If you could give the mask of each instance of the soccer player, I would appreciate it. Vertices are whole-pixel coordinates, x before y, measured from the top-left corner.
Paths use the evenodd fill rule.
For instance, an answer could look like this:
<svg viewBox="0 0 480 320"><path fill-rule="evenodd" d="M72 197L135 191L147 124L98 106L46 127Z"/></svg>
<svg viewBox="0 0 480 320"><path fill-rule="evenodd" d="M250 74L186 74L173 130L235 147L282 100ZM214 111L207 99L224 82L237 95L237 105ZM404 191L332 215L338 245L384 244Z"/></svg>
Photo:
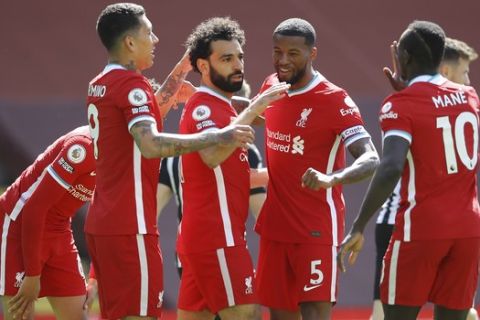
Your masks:
<svg viewBox="0 0 480 320"><path fill-rule="evenodd" d="M394 190L387 200L382 206L376 221L375 232L376 256L376 263L374 283L374 303L373 307L372 320L379 320L384 318L383 307L380 298L380 281L383 259L389 243L395 222L395 217L399 208L400 196L399 192L400 184L397 184ZM438 71L449 80L460 84L469 85L470 83L468 74L470 62L474 61L478 56L474 49L469 46L464 42L456 39L452 39L447 37L445 41L445 48L443 58ZM475 309L471 308L468 315L468 320L475 320L479 318Z"/></svg>
<svg viewBox="0 0 480 320"><path fill-rule="evenodd" d="M177 206L177 216L179 223L182 218L182 198L180 170L180 157L170 157L162 159L160 172L157 191L157 203L159 215L173 196ZM249 144L247 150L248 160L251 172L249 205L251 212L256 219L265 200L266 195L266 191L265 187L267 179L261 178L262 179L252 178L252 170L263 170L263 164L262 159L259 149L253 144ZM249 98L251 92L249 84L244 80L241 90L235 93L238 97ZM242 110L249 106L248 100L240 99L236 102L245 103L241 106ZM181 263L177 256L176 265L180 277L182 273Z"/></svg>
<svg viewBox="0 0 480 320"><path fill-rule="evenodd" d="M474 88L449 81L438 73L445 46L445 35L441 27L429 21L415 21L403 32L398 43L394 42L391 47L395 71L385 70L393 88L402 90L387 97L381 108L379 118L383 133L384 144L382 160L372 180L360 210L347 237L343 241L338 257L340 269L345 270L344 259L349 252L349 263L354 263L363 245L363 232L367 222L390 194L400 178L400 204L391 241L385 255L380 291L386 319L415 319L422 305L429 301L435 304L435 319L465 319L472 304L478 276L478 262L480 254L480 210L477 198L476 177L478 154L478 112L479 100Z"/></svg>
<svg viewBox="0 0 480 320"><path fill-rule="evenodd" d="M183 268L178 303L178 319L212 319L217 312L222 319L252 319L257 316L258 308L254 288L254 270L250 255L246 247L245 232L245 224L248 213L249 181L250 175L246 149L221 146L215 146L193 153L181 156L181 170L183 198L183 215L179 230L177 249ZM242 87L244 66L243 55L244 33L236 22L228 18L212 18L199 24L186 41L193 69L201 74L201 86L189 100L184 108L180 123L180 133L188 133L207 132L225 127L232 122L236 124L248 124L265 110L266 106L272 101L281 98L289 86L283 82L258 96L239 116L231 105L231 96Z"/></svg>
<svg viewBox="0 0 480 320"><path fill-rule="evenodd" d="M85 224L86 238L99 286L98 291L102 317L110 319L151 319L160 317L163 299L162 259L159 246L156 219L156 188L161 157L178 155L218 144L228 147L242 147L253 141L253 130L248 126L229 126L222 129L190 135L180 135L159 133L162 129L162 114L151 86L141 72L152 66L157 38L142 6L130 3L118 3L107 6L101 13L97 23L97 32L108 53L108 64L103 71L90 82L87 96L88 118L96 162L96 186ZM179 70L172 85L164 85L164 90L170 90L166 97L173 96L172 91L179 88L186 74L185 70Z"/></svg>
<svg viewBox="0 0 480 320"><path fill-rule="evenodd" d="M0 208L2 216L2 232L0 256L0 293L2 299L4 319L33 319L34 302L37 298L46 296L55 314L58 319L87 319L86 308L86 283L77 249L74 243L71 225L71 218L83 204L91 198L95 184L95 167L92 143L87 125L76 129L64 135L51 144L17 179L0 197Z"/></svg>
<svg viewBox="0 0 480 320"><path fill-rule="evenodd" d="M461 84L470 85L469 72L469 67L470 63L478 58L478 55L474 49L464 42L456 39L448 38L447 36L445 43L445 50L443 58L438 71L449 80Z"/></svg>
<svg viewBox="0 0 480 320"><path fill-rule="evenodd" d="M262 91L283 80L292 85L286 97L272 103L265 111L266 139L266 155L269 178L267 198L257 221L256 229L260 236L260 249L257 281L260 303L270 308L271 319L330 319L332 304L336 301L337 275L336 256L338 244L343 235L344 205L340 185L359 181L371 175L378 161L378 155L364 126L359 109L346 91L331 83L311 66L318 53L315 44L315 31L312 25L303 19L293 18L281 22L273 32L273 61L276 72L265 80ZM356 160L349 166L345 167L345 147Z"/></svg>

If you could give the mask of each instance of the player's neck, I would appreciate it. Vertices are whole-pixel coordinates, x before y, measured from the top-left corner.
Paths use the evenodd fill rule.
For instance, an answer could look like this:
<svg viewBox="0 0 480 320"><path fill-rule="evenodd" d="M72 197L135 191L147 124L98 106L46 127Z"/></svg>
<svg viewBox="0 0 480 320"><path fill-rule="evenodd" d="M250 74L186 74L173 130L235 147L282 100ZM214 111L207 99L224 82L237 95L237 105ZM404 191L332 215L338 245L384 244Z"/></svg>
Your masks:
<svg viewBox="0 0 480 320"><path fill-rule="evenodd" d="M233 92L231 92L225 91L214 85L213 83L204 81L202 79L201 84L202 86L206 87L229 100L231 100L232 96L233 96Z"/></svg>
<svg viewBox="0 0 480 320"><path fill-rule="evenodd" d="M131 57L114 53L110 53L109 55L108 64L117 64L122 66L128 70L135 71L140 73L140 71L137 67L136 62Z"/></svg>
<svg viewBox="0 0 480 320"><path fill-rule="evenodd" d="M414 67L416 68L411 68L406 70L406 75L407 81L410 81L415 78L422 75L431 75L431 76L435 75L439 72L438 69L427 68L423 67Z"/></svg>
<svg viewBox="0 0 480 320"><path fill-rule="evenodd" d="M305 87L311 82L315 75L315 72L313 68L311 67L309 68L307 68L303 77L298 81L294 84L292 84L289 90L292 91L301 89Z"/></svg>

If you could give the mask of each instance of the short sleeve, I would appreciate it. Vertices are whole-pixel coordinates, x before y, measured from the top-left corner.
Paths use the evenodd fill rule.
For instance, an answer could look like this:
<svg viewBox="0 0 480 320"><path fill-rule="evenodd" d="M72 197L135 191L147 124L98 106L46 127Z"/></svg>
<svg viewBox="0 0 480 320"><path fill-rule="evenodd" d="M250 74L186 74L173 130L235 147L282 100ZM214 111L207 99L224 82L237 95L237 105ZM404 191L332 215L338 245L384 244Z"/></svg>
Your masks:
<svg viewBox="0 0 480 320"><path fill-rule="evenodd" d="M412 142L412 127L411 118L409 114L409 109L407 104L401 99L390 97L385 100L380 110L379 117L380 124L383 134L383 139L384 139L390 136L397 136L401 137L405 139L410 143Z"/></svg>
<svg viewBox="0 0 480 320"><path fill-rule="evenodd" d="M118 98L117 105L121 108L127 123L128 123L128 131L136 123L141 121L148 120L156 123L158 115L158 106L152 89L149 83L144 78L138 77L134 77L129 79L120 91L121 92Z"/></svg>
<svg viewBox="0 0 480 320"><path fill-rule="evenodd" d="M369 134L364 127L364 123L357 105L345 90L340 90L329 95L329 105L332 106L333 117L332 122L336 134L339 135L346 146L362 138L370 138Z"/></svg>
<svg viewBox="0 0 480 320"><path fill-rule="evenodd" d="M189 133L194 133L221 128L222 128L230 123L225 123L223 117L219 114L222 108L216 108L214 101L206 99L202 101L197 101L192 104L186 109L183 120Z"/></svg>
<svg viewBox="0 0 480 320"><path fill-rule="evenodd" d="M93 147L90 138L82 135L70 137L65 141L61 150L53 162L47 167L47 171L54 179L58 183L63 187L68 190L78 177L88 173L95 174L95 161L93 155Z"/></svg>

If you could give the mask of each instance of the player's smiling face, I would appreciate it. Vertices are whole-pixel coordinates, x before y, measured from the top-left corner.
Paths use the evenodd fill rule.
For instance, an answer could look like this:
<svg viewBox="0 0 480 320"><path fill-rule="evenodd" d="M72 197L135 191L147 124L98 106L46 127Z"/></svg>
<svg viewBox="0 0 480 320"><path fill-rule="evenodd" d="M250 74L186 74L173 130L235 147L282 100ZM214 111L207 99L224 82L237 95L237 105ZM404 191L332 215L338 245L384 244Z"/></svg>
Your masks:
<svg viewBox="0 0 480 320"><path fill-rule="evenodd" d="M276 34L273 39L273 61L276 72L280 81L284 81L292 85L293 89L304 86L309 79L307 73L308 68L311 68L312 62L316 55L316 48L309 46L305 43L305 38L300 36L288 36Z"/></svg>
<svg viewBox="0 0 480 320"><path fill-rule="evenodd" d="M150 68L153 64L155 47L159 40L152 30L152 24L147 17L144 15L139 18L140 26L136 32L132 33L132 37L135 44L135 62L137 70L144 70Z"/></svg>

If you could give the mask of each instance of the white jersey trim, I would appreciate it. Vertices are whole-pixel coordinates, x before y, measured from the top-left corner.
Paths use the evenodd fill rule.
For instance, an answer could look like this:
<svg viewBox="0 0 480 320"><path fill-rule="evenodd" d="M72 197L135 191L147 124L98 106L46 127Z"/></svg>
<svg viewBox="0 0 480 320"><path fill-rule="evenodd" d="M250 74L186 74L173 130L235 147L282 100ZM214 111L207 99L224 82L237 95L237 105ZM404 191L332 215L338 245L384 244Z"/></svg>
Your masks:
<svg viewBox="0 0 480 320"><path fill-rule="evenodd" d="M331 290L331 297L330 301L332 302L336 302L336 291L337 271L337 248L336 246L332 246L332 263Z"/></svg>
<svg viewBox="0 0 480 320"><path fill-rule="evenodd" d="M388 304L390 305L395 305L396 291L397 270L398 266L398 259L400 248L401 241L397 240L394 243L392 253L390 264L389 276L388 291Z"/></svg>
<svg viewBox="0 0 480 320"><path fill-rule="evenodd" d="M139 255L140 273L141 277L140 298L140 316L147 316L148 308L148 294L149 288L148 290L149 283L148 264L146 250L145 245L144 236L140 234L136 234L137 242L137 246Z"/></svg>
<svg viewBox="0 0 480 320"><path fill-rule="evenodd" d="M46 169L47 171L54 180L61 185L64 189L69 190L71 187L71 185L61 178L56 172L50 164Z"/></svg>
<svg viewBox="0 0 480 320"><path fill-rule="evenodd" d="M405 131L401 130L390 130L386 132L385 133L383 139L383 143L387 137L393 136L397 136L403 138L409 142L410 145L412 142L412 138L411 134Z"/></svg>
<svg viewBox="0 0 480 320"><path fill-rule="evenodd" d="M201 92L206 93L213 96L217 97L217 98L222 100L228 104L230 105L231 104L231 100L217 92L205 86L200 86L197 90L197 92Z"/></svg>
<svg viewBox="0 0 480 320"><path fill-rule="evenodd" d="M234 296L232 284L226 259L224 250L222 247L221 249L217 249L217 255L223 281L225 289L225 292L227 296L228 306L230 307L235 305L235 301Z"/></svg>
<svg viewBox="0 0 480 320"><path fill-rule="evenodd" d="M213 169L214 171L216 181L218 198L223 225L224 229L224 233L226 241L226 246L230 247L235 245L234 241L233 234L230 217L230 213L228 207L228 202L226 192L225 184L221 167L221 164Z"/></svg>
<svg viewBox="0 0 480 320"><path fill-rule="evenodd" d="M289 90L287 93L289 97L295 96L296 95L300 95L307 92L311 90L321 83L322 82L326 80L326 79L320 72L316 71L314 71L314 75L311 81L304 87L297 90Z"/></svg>
<svg viewBox="0 0 480 320"><path fill-rule="evenodd" d="M437 75L422 75L418 76L411 80L408 84L408 86L410 86L416 83L421 82L428 82L437 85L441 85L447 81L449 80L447 79L440 74L435 74Z"/></svg>
<svg viewBox="0 0 480 320"><path fill-rule="evenodd" d="M6 281L5 279L6 275L6 261L7 257L6 253L7 249L8 234L10 222L12 219L7 215L5 215L4 220L4 222L2 228L1 242L0 257L0 295L3 296L5 295Z"/></svg>
<svg viewBox="0 0 480 320"><path fill-rule="evenodd" d="M18 217L26 202L31 196L36 189L43 178L45 174L46 171L43 171L42 173L37 179L27 190L27 191L23 192L20 197L17 201L13 209L10 213L9 215L11 220L15 221L17 217Z"/></svg>
<svg viewBox="0 0 480 320"><path fill-rule="evenodd" d="M404 214L404 241L407 242L411 241L411 210L415 207L416 203L415 173L415 168L413 159L412 155L410 151L408 151L407 156L407 161L409 168L408 191L408 198L409 206L406 210Z"/></svg>
<svg viewBox="0 0 480 320"><path fill-rule="evenodd" d="M142 179L141 166L142 158L141 153L135 141L133 141L133 166L134 188L134 194L135 198L136 212L138 228L138 234L147 234L145 219L145 215L143 203L143 196Z"/></svg>
<svg viewBox="0 0 480 320"><path fill-rule="evenodd" d="M328 204L330 208L331 221L332 225L332 246L338 246L338 232L337 217L337 213L335 205L333 198L333 188L327 188L326 191L326 199ZM341 139L341 137L337 136L329 155L327 167L325 173L328 174L332 173Z"/></svg>
<svg viewBox="0 0 480 320"><path fill-rule="evenodd" d="M143 115L133 118L128 124L128 131L130 131L133 126L134 125L139 122L142 121L152 121L156 126L156 121L154 117L149 115Z"/></svg>

